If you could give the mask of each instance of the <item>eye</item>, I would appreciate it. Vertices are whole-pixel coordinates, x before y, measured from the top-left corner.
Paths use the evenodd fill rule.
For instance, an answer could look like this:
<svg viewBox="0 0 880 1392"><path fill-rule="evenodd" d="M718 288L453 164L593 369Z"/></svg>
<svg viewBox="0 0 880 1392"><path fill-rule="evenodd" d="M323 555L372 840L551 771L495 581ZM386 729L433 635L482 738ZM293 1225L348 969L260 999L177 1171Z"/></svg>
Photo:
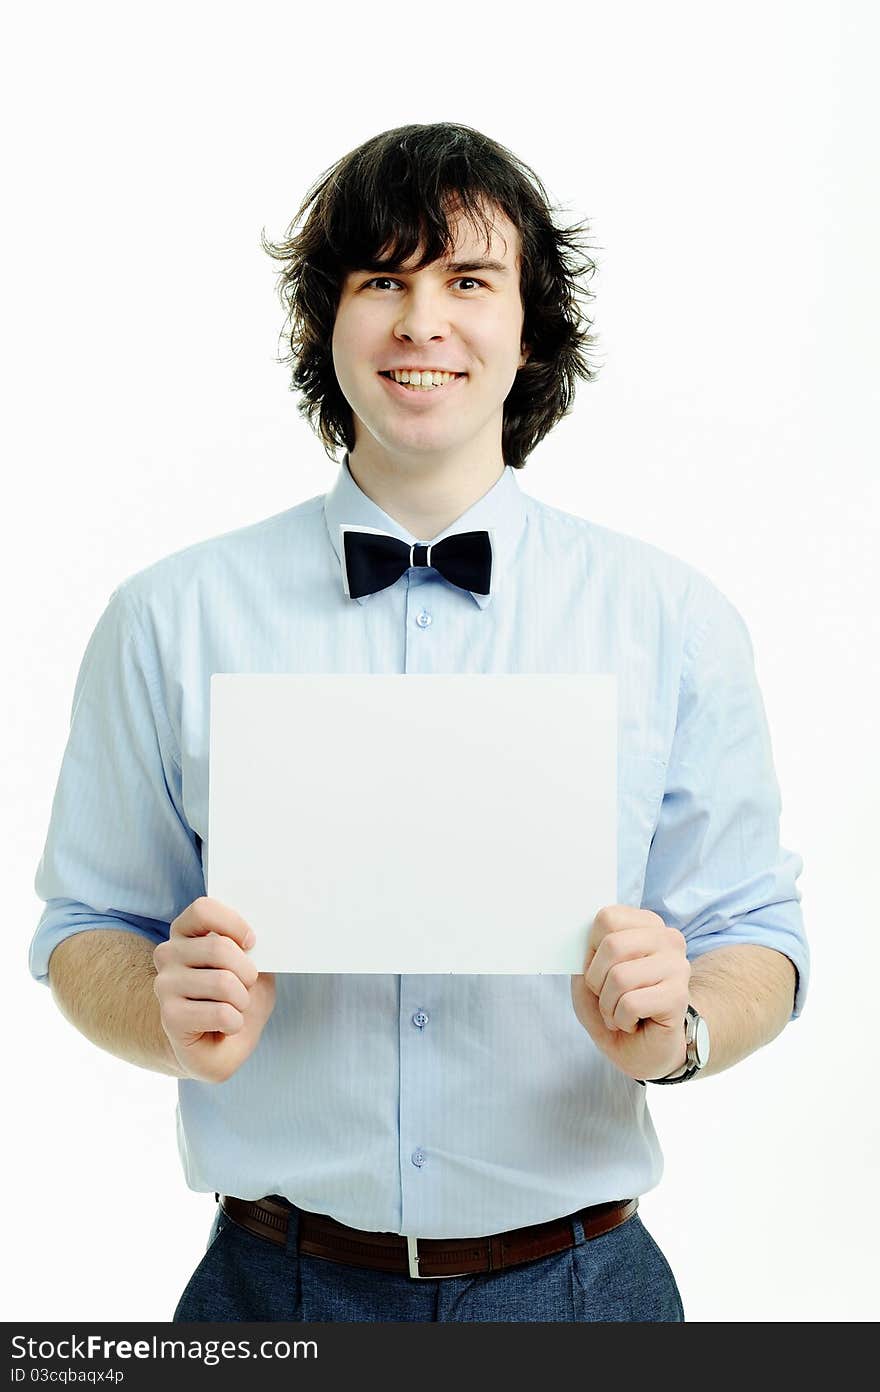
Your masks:
<svg viewBox="0 0 880 1392"><path fill-rule="evenodd" d="M400 282L385 276L376 276L367 281L362 288L366 289L379 282L383 282L387 284L400 284ZM486 287L488 283L466 276L462 276L457 278L454 284L467 281L475 285Z"/></svg>

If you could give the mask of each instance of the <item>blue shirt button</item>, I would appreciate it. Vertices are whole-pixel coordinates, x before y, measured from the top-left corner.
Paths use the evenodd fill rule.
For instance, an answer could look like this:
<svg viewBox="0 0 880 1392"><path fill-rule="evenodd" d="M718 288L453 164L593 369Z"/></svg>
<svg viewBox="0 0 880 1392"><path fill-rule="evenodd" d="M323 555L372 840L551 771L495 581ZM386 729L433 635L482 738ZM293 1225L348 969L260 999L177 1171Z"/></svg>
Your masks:
<svg viewBox="0 0 880 1392"><path fill-rule="evenodd" d="M424 610L419 613L416 619L417 624L423 629L429 626L433 622L431 614Z"/></svg>
<svg viewBox="0 0 880 1392"><path fill-rule="evenodd" d="M425 1163L426 1157L424 1153L421 1149L416 1149L412 1154L412 1163L420 1168Z"/></svg>
<svg viewBox="0 0 880 1392"><path fill-rule="evenodd" d="M429 1020L429 1015L424 1010L419 1010L412 1015L412 1023L421 1029Z"/></svg>

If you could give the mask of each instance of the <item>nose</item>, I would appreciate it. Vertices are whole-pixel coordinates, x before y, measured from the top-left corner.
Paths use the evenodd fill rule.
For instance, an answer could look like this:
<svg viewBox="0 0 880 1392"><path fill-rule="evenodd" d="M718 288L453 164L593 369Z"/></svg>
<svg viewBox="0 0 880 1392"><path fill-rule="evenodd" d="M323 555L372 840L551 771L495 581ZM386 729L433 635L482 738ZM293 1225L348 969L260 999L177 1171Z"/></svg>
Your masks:
<svg viewBox="0 0 880 1392"><path fill-rule="evenodd" d="M445 338L449 336L449 324L447 316L438 299L428 291L418 294L413 291L406 295L406 303L401 308L395 327L396 336L415 345Z"/></svg>

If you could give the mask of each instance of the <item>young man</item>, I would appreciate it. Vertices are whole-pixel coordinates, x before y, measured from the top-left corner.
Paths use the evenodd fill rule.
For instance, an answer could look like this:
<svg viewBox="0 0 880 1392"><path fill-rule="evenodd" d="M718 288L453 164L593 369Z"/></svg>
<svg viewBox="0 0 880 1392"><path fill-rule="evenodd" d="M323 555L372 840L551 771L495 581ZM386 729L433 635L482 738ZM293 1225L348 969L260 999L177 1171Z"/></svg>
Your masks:
<svg viewBox="0 0 880 1392"><path fill-rule="evenodd" d="M802 860L778 844L779 795L748 632L733 605L698 571L651 546L544 505L520 490L515 472L569 405L575 378L591 380L578 292L574 234L556 229L539 179L499 145L467 127L442 124L387 131L342 159L308 196L303 229L269 251L284 263L280 293L290 309L293 383L327 450L345 448L332 489L277 516L186 549L129 578L115 590L86 650L37 890L47 904L31 948L31 970L88 1038L137 1064L178 1076L179 1145L188 1185L220 1199L207 1250L176 1306L175 1320L676 1321L685 1318L675 1276L635 1210L663 1172L644 1081L685 1082L730 1066L773 1038L803 1008L809 963L796 883ZM253 936L237 911L205 896L210 674L231 672L616 672L618 680L618 901L595 915L580 976L259 975L248 955ZM430 816L416 799L400 813L425 821L425 893L433 875Z"/></svg>

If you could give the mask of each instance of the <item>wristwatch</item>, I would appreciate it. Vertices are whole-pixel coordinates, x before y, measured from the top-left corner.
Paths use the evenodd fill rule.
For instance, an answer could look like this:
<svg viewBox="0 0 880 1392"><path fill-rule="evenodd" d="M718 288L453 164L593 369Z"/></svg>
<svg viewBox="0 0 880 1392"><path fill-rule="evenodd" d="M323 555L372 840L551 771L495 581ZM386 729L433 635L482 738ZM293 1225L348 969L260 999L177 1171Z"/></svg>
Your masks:
<svg viewBox="0 0 880 1392"><path fill-rule="evenodd" d="M710 1041L707 1021L688 1003L684 1022L686 1034L686 1062L681 1068L664 1077L644 1081L662 1084L683 1082L691 1078L707 1064L710 1056Z"/></svg>

